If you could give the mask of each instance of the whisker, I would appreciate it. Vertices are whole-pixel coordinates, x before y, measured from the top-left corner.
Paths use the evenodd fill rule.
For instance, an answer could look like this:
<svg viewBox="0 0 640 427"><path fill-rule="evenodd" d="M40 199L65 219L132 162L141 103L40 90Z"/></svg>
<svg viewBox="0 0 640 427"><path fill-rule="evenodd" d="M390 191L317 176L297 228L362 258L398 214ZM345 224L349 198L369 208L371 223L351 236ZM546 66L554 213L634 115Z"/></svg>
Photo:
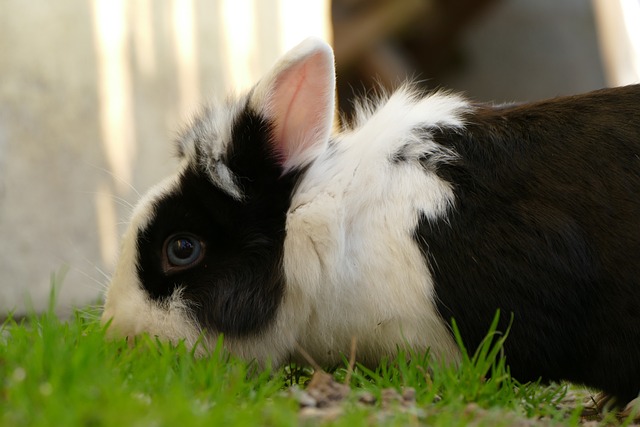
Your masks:
<svg viewBox="0 0 640 427"><path fill-rule="evenodd" d="M92 305L86 306L82 308L76 308L75 311L81 315L83 319L92 320L100 320L102 316L102 309L103 309L102 305L94 304L96 305Z"/></svg>
<svg viewBox="0 0 640 427"><path fill-rule="evenodd" d="M129 209L130 213L135 207L132 203L127 200L123 198L110 193L109 192L109 197L116 203L125 208ZM94 196L98 194L104 194L94 191L82 191L79 193L84 194L92 195Z"/></svg>
<svg viewBox="0 0 640 427"><path fill-rule="evenodd" d="M98 267L94 264L93 266L95 270L103 276L106 280L110 280L111 279L111 275L110 275ZM86 260L84 260L88 262L90 261Z"/></svg>
<svg viewBox="0 0 640 427"><path fill-rule="evenodd" d="M91 281L93 285L94 284L99 286L93 288L103 293L107 290L108 284L109 275L100 269L96 264L80 254L80 258L92 267L103 276L105 280L100 280L94 276L81 269L76 266L71 266L72 270L80 274ZM64 264L68 264L68 261L61 258L57 257L60 263ZM79 254L79 251L75 250L76 254Z"/></svg>
<svg viewBox="0 0 640 427"><path fill-rule="evenodd" d="M81 314L96 318L96 317L100 317L98 310L102 309L102 305L95 304L93 305L84 306L81 308L76 308L76 311Z"/></svg>
<svg viewBox="0 0 640 427"><path fill-rule="evenodd" d="M116 175L111 171L105 168L96 165L89 162L86 162L86 164L98 170L106 173L112 177L114 179L119 182L124 184L128 187L139 197L141 197L141 193L129 182Z"/></svg>
<svg viewBox="0 0 640 427"><path fill-rule="evenodd" d="M93 283L98 285L96 289L104 293L108 287L108 283L101 281L80 269L76 267L72 267L74 271L91 280Z"/></svg>
<svg viewBox="0 0 640 427"><path fill-rule="evenodd" d="M117 203L118 203L122 206L132 210L135 208L134 204L133 204L127 200L121 197L111 194L112 199Z"/></svg>

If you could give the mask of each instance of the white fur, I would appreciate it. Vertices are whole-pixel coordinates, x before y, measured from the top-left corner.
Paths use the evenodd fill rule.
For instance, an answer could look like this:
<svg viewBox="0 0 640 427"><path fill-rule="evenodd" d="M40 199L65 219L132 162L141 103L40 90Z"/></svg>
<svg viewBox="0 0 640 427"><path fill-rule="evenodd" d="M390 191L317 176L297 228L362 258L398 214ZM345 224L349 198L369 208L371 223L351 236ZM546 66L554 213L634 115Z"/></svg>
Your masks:
<svg viewBox="0 0 640 427"><path fill-rule="evenodd" d="M298 318L292 325L299 325L297 341L320 362L337 362L338 352L347 353L352 335L358 340L358 356L374 364L381 356L395 353L396 345L406 344L419 349L430 347L434 355L448 360L455 359L457 351L449 332L436 312L432 279L423 257L412 236L420 212L430 218L443 217L455 199L450 185L425 169L418 159L424 154L443 163L456 155L430 141L423 129L418 136L415 129L443 126L462 127L461 113L470 108L462 98L438 94L419 100L406 87L393 95L357 128L336 136L333 148L315 160L294 196L288 216L284 263L288 295L297 297L287 309L295 311ZM390 159L401 148L412 157L395 164Z"/></svg>
<svg viewBox="0 0 640 427"><path fill-rule="evenodd" d="M471 108L463 98L442 93L420 98L406 86L376 105L361 106L355 126L336 135L330 142L324 140L290 153L293 157L284 165L308 164L309 168L296 189L287 217L284 259L285 287L284 298L273 323L257 337L225 340L226 347L240 357L281 364L294 355L297 343L322 364L340 362L340 351L347 354L352 336L357 339L359 361L376 364L380 357L395 354L397 346L407 345L417 349L431 348L434 357L450 361L457 360L458 352L445 323L436 311L433 279L413 235L421 214L430 219L445 217L455 202L451 185L434 174L438 165L456 158L454 153L436 144L429 137L430 129L441 127L462 128L463 114ZM114 319L111 328L116 335L133 335L144 331L172 340L186 339L192 345L201 332L177 290L168 302L156 303L145 294L136 273L137 252L136 236L150 218L154 200L177 189L179 172L153 189L134 212L130 229L124 238L120 260L108 292L103 320ZM185 158L179 170L186 168L190 162L222 162L231 137L231 122L246 101L241 100L236 106L225 106L227 112L210 111L205 115L206 125L185 134L182 141ZM213 181L235 198L242 197L231 174L221 173L218 164L212 167ZM258 85L248 100L258 109L260 100L268 100L271 93L267 83ZM195 156L196 143L205 150L207 160ZM206 336L205 342L215 346L216 336ZM391 161L399 150L403 155L402 161ZM331 120L325 117L320 120L325 128ZM277 72L264 81L277 79ZM310 47L301 50L305 55Z"/></svg>

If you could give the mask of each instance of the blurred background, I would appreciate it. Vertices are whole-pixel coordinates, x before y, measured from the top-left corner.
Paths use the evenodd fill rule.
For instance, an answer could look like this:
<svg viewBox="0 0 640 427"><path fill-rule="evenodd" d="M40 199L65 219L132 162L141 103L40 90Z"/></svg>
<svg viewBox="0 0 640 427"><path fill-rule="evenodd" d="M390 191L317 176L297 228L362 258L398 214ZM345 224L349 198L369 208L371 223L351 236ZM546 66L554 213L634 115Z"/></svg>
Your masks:
<svg viewBox="0 0 640 427"><path fill-rule="evenodd" d="M62 281L58 305L62 314L72 307L98 301L113 266L131 206L146 189L174 170L173 137L204 101L248 89L282 53L309 35L320 36L334 45L337 61L339 108L348 116L353 97L381 86L392 88L409 76L427 88L445 87L460 91L479 102L530 101L639 81L640 71L640 0L307 0L65 0L35 2L0 0L0 314L46 308L52 279Z"/></svg>

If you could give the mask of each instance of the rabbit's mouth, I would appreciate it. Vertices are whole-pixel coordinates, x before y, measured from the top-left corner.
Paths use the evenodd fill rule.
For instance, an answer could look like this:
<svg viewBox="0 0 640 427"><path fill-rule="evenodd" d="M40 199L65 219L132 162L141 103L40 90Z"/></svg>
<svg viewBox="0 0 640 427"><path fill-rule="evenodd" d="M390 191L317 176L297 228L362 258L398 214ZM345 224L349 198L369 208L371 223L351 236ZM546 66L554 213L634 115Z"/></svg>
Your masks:
<svg viewBox="0 0 640 427"><path fill-rule="evenodd" d="M135 337L144 334L174 343L182 341L190 348L197 344L200 333L192 314L192 310L182 296L182 289L178 287L170 297L159 301L155 301L145 296L142 290L134 286L130 286L126 295L116 295L110 291L107 296L101 322L107 326L106 335L108 339L126 339L130 345L135 341Z"/></svg>

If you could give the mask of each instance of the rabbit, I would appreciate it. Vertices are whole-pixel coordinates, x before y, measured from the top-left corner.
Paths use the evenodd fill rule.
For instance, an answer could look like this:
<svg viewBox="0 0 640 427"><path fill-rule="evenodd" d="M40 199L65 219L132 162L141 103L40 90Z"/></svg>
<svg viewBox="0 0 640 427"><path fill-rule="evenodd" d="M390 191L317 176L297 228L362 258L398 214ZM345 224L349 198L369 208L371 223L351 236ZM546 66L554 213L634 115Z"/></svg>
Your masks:
<svg viewBox="0 0 640 427"><path fill-rule="evenodd" d="M480 345L498 308L502 314L498 331L510 330L503 350L512 375L520 381L567 380L599 389L622 403L634 399L640 390L640 84L532 103L501 105L482 104L445 90L422 93L409 83L379 99L361 101L351 122L334 131L335 72L332 48L322 40L308 39L291 50L244 96L206 107L178 137L178 170L148 192L135 207L106 296L103 317L110 337L130 337L143 333L210 349L222 334L225 348L239 357L277 366L300 358L301 347L320 365L339 364L356 337L358 361L372 366L404 347L430 352L434 360L455 364L461 354L451 329L454 318L467 349Z"/></svg>

